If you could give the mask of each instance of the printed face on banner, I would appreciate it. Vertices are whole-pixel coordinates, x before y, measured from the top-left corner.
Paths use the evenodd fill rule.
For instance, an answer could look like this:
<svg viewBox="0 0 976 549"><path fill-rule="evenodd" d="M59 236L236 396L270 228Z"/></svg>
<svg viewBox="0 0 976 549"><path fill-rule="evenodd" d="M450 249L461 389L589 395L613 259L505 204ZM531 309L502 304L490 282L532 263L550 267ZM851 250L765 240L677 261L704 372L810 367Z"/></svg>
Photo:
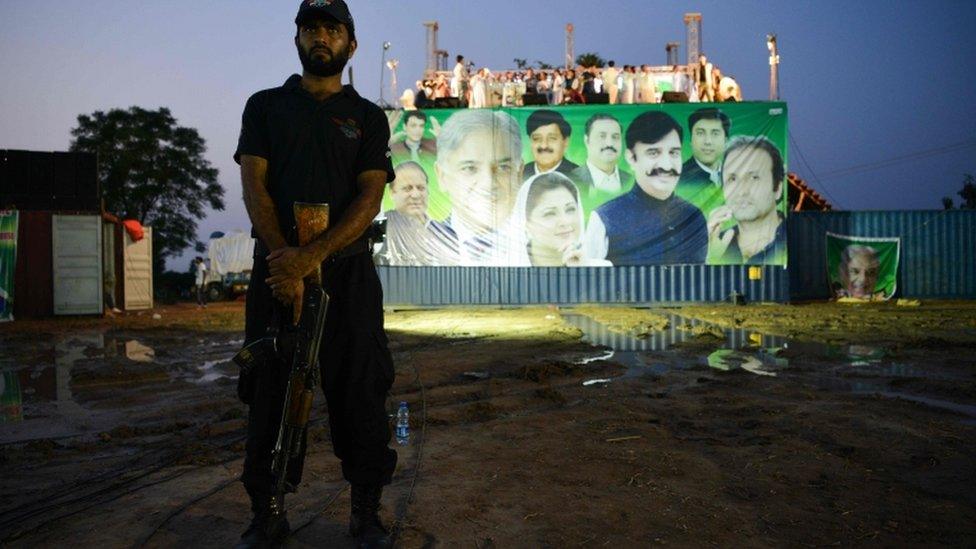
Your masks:
<svg viewBox="0 0 976 549"><path fill-rule="evenodd" d="M636 143L633 148L627 152L627 159L634 174L638 185L647 194L660 200L665 200L670 197L676 187L682 170L681 141L676 131L671 131L661 140L655 143Z"/></svg>
<svg viewBox="0 0 976 549"><path fill-rule="evenodd" d="M723 168L723 187L726 203L730 208L734 217L739 221L753 221L765 217L776 209L782 185L773 181L773 162L769 154L760 148L745 147L730 152Z"/></svg>
<svg viewBox="0 0 976 549"><path fill-rule="evenodd" d="M384 200L388 244L376 253L378 263L397 266L605 266L685 264L744 265L787 265L786 214L787 121L785 104L753 102L721 104L590 105L464 109L435 109L389 113L391 135L390 148L397 176ZM842 284L837 263L830 265L837 289L855 294L861 274L847 273ZM526 182L524 168L530 163L534 173Z"/></svg>
<svg viewBox="0 0 976 549"><path fill-rule="evenodd" d="M608 172L614 168L619 160L622 148L622 131L618 121L611 119L599 119L594 121L588 134L583 138L587 149L587 160Z"/></svg>
<svg viewBox="0 0 976 549"><path fill-rule="evenodd" d="M725 148L726 140L725 132L721 121L714 119L703 119L695 123L691 133L693 155L700 163L715 170Z"/></svg>
<svg viewBox="0 0 976 549"><path fill-rule="evenodd" d="M842 262L840 270L841 279L849 296L856 298L870 298L873 294L877 283L879 271L879 262L876 252L871 248L862 246L847 253L847 262Z"/></svg>
<svg viewBox="0 0 976 549"><path fill-rule="evenodd" d="M579 210L575 195L565 188L559 187L542 193L534 204L528 204L527 231L530 242L552 250L562 250L578 241L581 231Z"/></svg>
<svg viewBox="0 0 976 549"><path fill-rule="evenodd" d="M423 118L417 117L408 117L404 125L404 130L408 141L416 143L422 140L425 130L426 122Z"/></svg>
<svg viewBox="0 0 976 549"><path fill-rule="evenodd" d="M452 211L463 223L481 233L491 232L502 226L510 215L521 177L522 164L520 159L512 157L512 149L506 137L487 128L468 134L457 149L443 156L438 155L437 172L439 184L451 199Z"/></svg>
<svg viewBox="0 0 976 549"><path fill-rule="evenodd" d="M530 136L535 161L539 171L546 171L551 169L558 165L563 159L568 143L568 139L564 138L557 124L553 123L548 125L537 128Z"/></svg>
<svg viewBox="0 0 976 549"><path fill-rule="evenodd" d="M428 204L428 185L427 176L419 164L410 162L398 165L395 171L396 177L390 186L390 195L393 199L394 209L398 212L413 217L422 219L426 216Z"/></svg>

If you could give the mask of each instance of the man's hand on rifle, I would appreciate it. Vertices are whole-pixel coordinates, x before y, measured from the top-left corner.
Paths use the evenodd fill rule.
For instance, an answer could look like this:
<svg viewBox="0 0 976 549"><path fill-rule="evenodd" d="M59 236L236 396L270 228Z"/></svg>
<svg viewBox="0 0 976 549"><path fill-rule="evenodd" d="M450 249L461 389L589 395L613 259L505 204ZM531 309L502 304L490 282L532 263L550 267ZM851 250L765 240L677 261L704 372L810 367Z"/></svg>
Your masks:
<svg viewBox="0 0 976 549"><path fill-rule="evenodd" d="M304 288L304 283L302 279L293 279L278 277L271 277L266 280L273 292L273 296L286 306L290 304L293 308L293 324L297 324L301 313Z"/></svg>
<svg viewBox="0 0 976 549"><path fill-rule="evenodd" d="M312 252L305 248L297 247L284 247L271 252L267 257L271 278L268 279L269 283L278 276L284 279L301 279L310 274L318 267L319 262Z"/></svg>

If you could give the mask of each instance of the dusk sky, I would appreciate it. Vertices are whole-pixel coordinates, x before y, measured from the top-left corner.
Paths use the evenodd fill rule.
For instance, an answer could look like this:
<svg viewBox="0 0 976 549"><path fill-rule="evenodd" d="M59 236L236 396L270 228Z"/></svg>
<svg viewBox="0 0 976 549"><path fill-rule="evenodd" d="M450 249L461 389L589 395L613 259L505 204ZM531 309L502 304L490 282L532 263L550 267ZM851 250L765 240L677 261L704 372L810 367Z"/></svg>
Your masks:
<svg viewBox="0 0 976 549"><path fill-rule="evenodd" d="M440 21L439 45L453 56L460 52L479 66L511 68L515 57L561 64L566 22L576 26L576 53L595 52L620 64L664 64L666 42L682 42L681 59L686 58L683 13L697 11L703 14L703 51L726 73L738 78L746 99L768 99L767 32L779 35L781 96L790 106L790 168L841 209L940 209L942 196L956 197L965 173L976 173L976 72L971 53L976 50L976 1L728 1L602 0L598 2L519 1L474 2L350 0L360 47L353 60L356 87L366 98L378 99L382 41L393 42L388 56L399 59L400 88L411 85L423 73L426 20ZM245 100L256 90L277 86L300 67L292 40L297 0L249 0L69 1L3 0L0 4L0 149L67 150L78 114L136 105L148 108L169 107L181 125L197 128L208 143L207 158L220 172L227 208L201 221L198 235L203 241L214 230L248 229L249 223L240 198L238 169L232 159ZM185 270L187 261L183 258L167 263L171 269Z"/></svg>

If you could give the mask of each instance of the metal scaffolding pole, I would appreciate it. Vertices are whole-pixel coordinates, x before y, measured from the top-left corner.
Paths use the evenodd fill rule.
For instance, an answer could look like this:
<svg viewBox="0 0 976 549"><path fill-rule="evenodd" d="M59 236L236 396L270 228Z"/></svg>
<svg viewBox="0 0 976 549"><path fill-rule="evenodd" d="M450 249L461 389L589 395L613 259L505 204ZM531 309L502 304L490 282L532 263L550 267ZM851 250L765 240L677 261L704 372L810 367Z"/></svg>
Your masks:
<svg viewBox="0 0 976 549"><path fill-rule="evenodd" d="M565 63L565 69L571 69L575 64L575 55L574 51L575 47L574 38L574 26L572 23L568 23L565 28L566 30Z"/></svg>
<svg viewBox="0 0 976 549"><path fill-rule="evenodd" d="M438 69L438 35L439 25L437 21L428 21L423 23L426 28L426 57L425 78L430 78Z"/></svg>
<svg viewBox="0 0 976 549"><path fill-rule="evenodd" d="M780 62L780 58L778 54L777 37L774 33L767 35L767 47L770 53L769 61L770 69L770 101L779 101L778 66Z"/></svg>

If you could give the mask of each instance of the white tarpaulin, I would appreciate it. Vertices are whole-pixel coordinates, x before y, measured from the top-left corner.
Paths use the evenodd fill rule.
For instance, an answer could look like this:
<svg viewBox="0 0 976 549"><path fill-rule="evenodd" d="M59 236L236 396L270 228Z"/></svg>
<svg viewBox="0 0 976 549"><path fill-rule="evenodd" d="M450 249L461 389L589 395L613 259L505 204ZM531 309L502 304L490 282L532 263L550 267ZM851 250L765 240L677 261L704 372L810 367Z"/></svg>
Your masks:
<svg viewBox="0 0 976 549"><path fill-rule="evenodd" d="M241 232L210 240L208 254L210 262L210 276L218 275L223 276L230 273L249 271L253 268L253 257L255 241L248 233Z"/></svg>

